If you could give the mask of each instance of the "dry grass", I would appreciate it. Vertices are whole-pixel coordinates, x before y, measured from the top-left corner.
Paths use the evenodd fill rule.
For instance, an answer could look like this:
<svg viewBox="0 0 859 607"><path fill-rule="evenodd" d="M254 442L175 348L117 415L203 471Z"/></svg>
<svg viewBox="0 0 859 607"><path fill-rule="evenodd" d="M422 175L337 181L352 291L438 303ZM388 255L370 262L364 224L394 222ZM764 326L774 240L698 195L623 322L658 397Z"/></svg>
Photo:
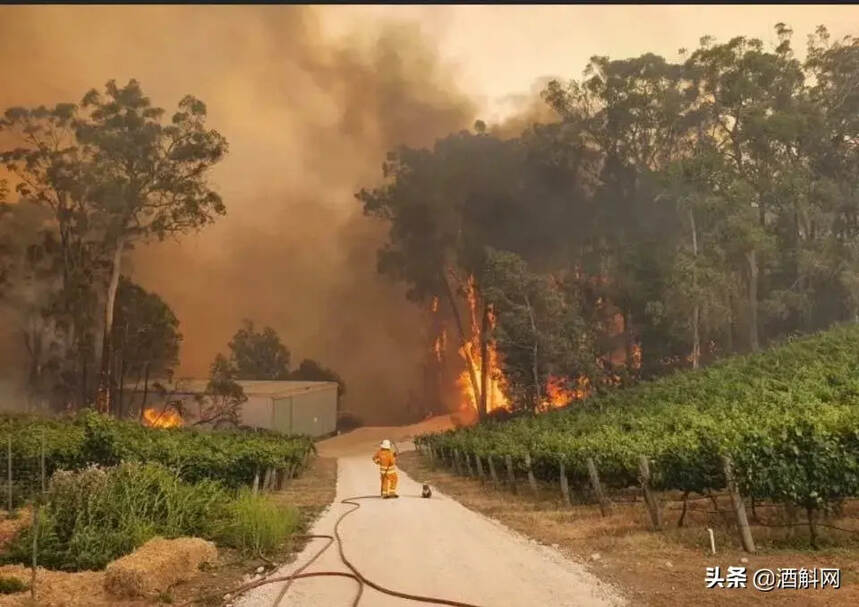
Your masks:
<svg viewBox="0 0 859 607"><path fill-rule="evenodd" d="M752 530L759 549L758 554L748 555L742 551L736 532L729 522L729 499L718 498L718 513L710 499L690 500L684 527L676 527L682 507L678 495L663 495L664 532L649 531L649 518L643 502L633 493L618 497L611 514L602 518L598 506L587 504L567 506L561 502L559 489L542 485L537 496L532 495L526 482L521 484L516 495L505 489L497 491L475 479L459 477L441 469L431 470L427 462L414 452L401 454L398 464L414 478L427 481L471 509L492 517L512 529L558 549L572 558L584 562L595 575L618 586L628 596L631 606L648 605L652 607L750 605L833 607L859 605L859 535L821 529L822 550L809 550L807 529L801 527L775 528L756 526ZM806 568L837 567L842 569L841 590L775 590L766 594L751 587L751 573L757 569L780 567ZM706 589L704 579L707 566L721 566L723 572L730 566L746 566L749 572L749 587L745 589ZM834 525L859 530L859 505L852 503ZM758 506L758 515L769 524L781 523L780 508ZM708 526L715 530L717 552L715 556L710 555Z"/></svg>
<svg viewBox="0 0 859 607"><path fill-rule="evenodd" d="M19 594L0 595L0 607L143 607L151 604L150 602L135 600L119 600L107 592L104 587L105 572L85 572L71 573L47 570L38 567L37 572L35 601L32 600L29 590ZM17 578L30 586L32 570L20 565L0 566L0 576Z"/></svg>

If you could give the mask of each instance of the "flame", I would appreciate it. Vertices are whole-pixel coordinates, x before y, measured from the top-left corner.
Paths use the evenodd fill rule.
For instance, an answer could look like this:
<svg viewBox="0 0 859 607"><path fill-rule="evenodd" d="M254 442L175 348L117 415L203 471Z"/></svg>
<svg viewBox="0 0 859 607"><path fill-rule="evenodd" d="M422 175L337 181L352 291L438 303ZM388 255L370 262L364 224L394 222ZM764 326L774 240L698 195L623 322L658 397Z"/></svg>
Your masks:
<svg viewBox="0 0 859 607"><path fill-rule="evenodd" d="M631 367L637 370L641 368L642 360L642 352L640 344L637 343L632 346L632 356Z"/></svg>
<svg viewBox="0 0 859 607"><path fill-rule="evenodd" d="M432 300L431 307L431 311L435 314L438 310L439 300L437 296L434 296Z"/></svg>
<svg viewBox="0 0 859 607"><path fill-rule="evenodd" d="M544 397L539 408L540 411L544 411L554 408L558 408L566 406L575 401L582 400L591 395L591 383L588 377L582 376L577 379L575 388L569 388L569 379L559 376L549 376L546 385Z"/></svg>
<svg viewBox="0 0 859 607"><path fill-rule="evenodd" d="M467 365L469 357L473 364L476 377L481 381L482 373L482 362L480 354L481 328L478 318L478 306L476 289L474 277L470 276L467 285L466 293L470 311L472 339L459 349L459 353ZM498 352L494 343L490 341L487 345L487 413L499 409L510 409L510 404L503 389L506 385L506 381L500 368ZM460 408L464 409L469 408L477 410L480 399L475 391L467 366L458 377L457 383L462 397ZM490 329L495 327L495 318L490 309L488 316Z"/></svg>
<svg viewBox="0 0 859 607"><path fill-rule="evenodd" d="M466 295L469 307L471 324L471 339L458 351L465 365L456 382L460 395L460 411L477 412L479 397L474 388L467 365L470 357L479 384L481 376L481 362L480 352L481 330L477 292L474 276L470 276L466 286ZM551 375L547 380L541 401L536 410L541 412L563 407L585 399L593 394L595 386L588 376L580 376L574 380L566 377ZM489 341L487 347L488 379L487 413L501 409L512 410L511 404L504 392L507 382L499 363L499 355L493 342ZM641 369L642 353L640 343L632 345L630 361L625 348L620 347L616 363L634 369ZM609 330L616 335L622 334L624 330L624 314L614 313L609 320ZM616 373L608 373L597 380L599 384L605 386L620 385L624 379ZM436 340L433 347L437 357L445 350L446 336L444 332ZM594 276L589 279L596 284L607 285L610 279L602 276ZM596 300L597 307L604 308L612 303L600 295ZM490 308L488 316L489 327L494 330L496 319ZM609 354L607 362L598 357L597 364L614 363L614 356ZM581 270L576 268L576 277L581 278ZM433 312L437 307L437 299L433 300Z"/></svg>
<svg viewBox="0 0 859 607"><path fill-rule="evenodd" d="M183 420L179 412L172 408L168 407L162 411L152 408L146 408L143 413L144 424L150 427L159 428L164 428L179 427L183 425Z"/></svg>

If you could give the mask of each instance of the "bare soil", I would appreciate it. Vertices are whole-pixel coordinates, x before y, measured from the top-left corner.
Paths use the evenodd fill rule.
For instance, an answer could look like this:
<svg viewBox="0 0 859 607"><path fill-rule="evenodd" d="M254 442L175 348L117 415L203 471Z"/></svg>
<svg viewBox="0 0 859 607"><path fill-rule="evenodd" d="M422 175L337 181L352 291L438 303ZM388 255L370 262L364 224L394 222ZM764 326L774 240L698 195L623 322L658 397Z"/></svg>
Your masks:
<svg viewBox="0 0 859 607"><path fill-rule="evenodd" d="M624 496L613 496L616 501L609 516L602 517L598 506L589 504L568 506L562 503L559 488L541 484L537 496L532 495L527 482L518 486L516 494L504 488L498 490L473 478L461 477L439 468L433 470L428 461L414 452L401 454L399 465L415 478L425 480L462 504L546 545L552 546L574 559L586 562L589 570L599 578L620 588L632 605L647 605L652 607L746 605L845 607L859 605L859 505L855 502L846 505L840 517L825 523L854 530L854 533L820 529L822 550L810 550L807 528L802 526L784 527L752 526L759 553L750 555L742 551L736 531L729 521L730 502L726 496L717 497L718 512L709 498L689 501L684 528L677 528L682 506L678 495L663 495L664 513L664 531L649 531L649 518L643 502L634 492ZM774 571L778 568L811 568L833 567L841 569L841 589L809 590L776 589L767 593L752 588L751 575L755 570L766 568ZM723 576L729 566L745 566L749 574L748 587L743 589L705 588L705 568L720 565ZM779 506L760 504L756 508L760 521L772 525L782 524L786 519ZM711 556L707 526L714 529L717 553Z"/></svg>

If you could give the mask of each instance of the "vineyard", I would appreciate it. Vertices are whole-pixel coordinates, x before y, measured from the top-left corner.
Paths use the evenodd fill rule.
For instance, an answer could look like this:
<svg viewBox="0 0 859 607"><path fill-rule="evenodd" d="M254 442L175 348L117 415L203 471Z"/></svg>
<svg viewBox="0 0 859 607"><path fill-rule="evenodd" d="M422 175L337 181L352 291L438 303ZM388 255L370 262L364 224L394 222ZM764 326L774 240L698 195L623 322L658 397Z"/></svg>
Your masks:
<svg viewBox="0 0 859 607"><path fill-rule="evenodd" d="M51 419L11 416L0 418L0 437L6 440L0 446L12 453L11 469L35 470L43 465L47 479L55 470L78 470L92 464L112 466L125 462L158 463L178 472L183 481L193 483L211 479L233 488L250 484L267 470L297 471L313 446L312 439L305 437L286 437L271 433L212 431L200 431L179 428L155 429L88 411L67 419Z"/></svg>
<svg viewBox="0 0 859 607"><path fill-rule="evenodd" d="M565 409L418 437L416 444L425 453L457 466L475 464L482 474L486 466L503 471L506 463L510 475L528 473L530 479L543 480L586 491L603 486L618 489L640 484L644 473L648 487L657 491L676 490L688 493L708 494L728 488L726 473L733 477L731 485L739 495L801 507L812 517L817 511L829 511L844 498L859 496L859 326L840 327L818 335L789 341L763 353L731 358L698 371L678 373L660 380L590 399Z"/></svg>
<svg viewBox="0 0 859 607"><path fill-rule="evenodd" d="M270 498L271 490L280 490L307 467L315 445L309 437L247 431L201 431L179 428L150 428L86 410L69 418L0 417L0 456L3 460L2 492L7 518L23 521L0 549L0 564L38 564L58 571L102 570L110 562L137 549L153 537L200 537L248 554L276 551L299 524L297 510Z"/></svg>

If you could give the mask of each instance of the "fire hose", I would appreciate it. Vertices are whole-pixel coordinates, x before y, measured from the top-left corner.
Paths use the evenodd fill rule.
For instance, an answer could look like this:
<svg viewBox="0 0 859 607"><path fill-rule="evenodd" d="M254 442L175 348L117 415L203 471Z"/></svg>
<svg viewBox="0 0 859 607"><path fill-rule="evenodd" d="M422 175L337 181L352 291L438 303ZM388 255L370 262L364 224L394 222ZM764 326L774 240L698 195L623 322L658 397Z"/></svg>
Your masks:
<svg viewBox="0 0 859 607"><path fill-rule="evenodd" d="M360 505L356 500L381 499L375 496L359 496L342 499L341 503L353 506L350 510L340 515L334 525L334 536L324 535L303 536L309 539L328 539L329 541L304 565L293 574L284 578L287 582L280 592L272 607L280 607L280 603L295 579L312 576L316 574L332 575L336 574L354 579L358 582L358 590L351 607L357 607L363 594L364 586L368 586L382 593L404 599L419 602L457 607L478 607L477 605L453 600L434 597L410 594L386 588L364 576L345 555L339 527L344 518L359 509ZM301 573L307 568L327 550L336 539L340 560L350 569L351 573L326 571L307 574Z"/></svg>
<svg viewBox="0 0 859 607"><path fill-rule="evenodd" d="M359 509L360 505L356 500L381 499L378 495L358 496L343 499L339 502L354 507L338 517L334 526L334 535L319 534L296 536L296 539L327 539L328 541L311 559L291 575L265 578L248 583L234 590L232 594L236 595L264 585L280 582L286 582L271 607L279 607L282 600L295 580L316 577L344 577L354 579L359 585L351 607L358 607L364 591L364 586L368 586L381 593L411 601L456 607L481 607L474 604L442 598L410 594L383 587L364 576L345 556L342 539L339 532L339 526L345 517ZM321 556L336 540L340 559L350 570L349 572L339 571L319 571L304 573L307 568ZM202 598L184 603L182 607L196 602ZM418 496L402 496L409 498Z"/></svg>

